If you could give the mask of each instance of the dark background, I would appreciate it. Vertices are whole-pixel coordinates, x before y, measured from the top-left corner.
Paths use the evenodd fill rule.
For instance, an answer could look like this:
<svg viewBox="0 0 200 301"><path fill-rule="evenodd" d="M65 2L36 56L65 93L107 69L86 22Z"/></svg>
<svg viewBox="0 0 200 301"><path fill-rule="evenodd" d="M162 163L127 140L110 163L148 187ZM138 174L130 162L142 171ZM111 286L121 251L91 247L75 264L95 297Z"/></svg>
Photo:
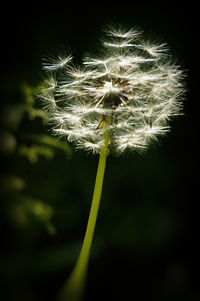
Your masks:
<svg viewBox="0 0 200 301"><path fill-rule="evenodd" d="M48 50L55 49L63 45L71 50L78 64L85 52L97 52L99 48L98 43L102 28L108 22L130 26L140 26L146 35L154 40L167 42L177 62L186 71L187 77L186 81L187 91L184 107L184 114L172 122L171 132L154 145L143 155L133 153L117 158L110 156L107 163L103 192L89 267L88 286L85 300L189 300L200 300L199 279L199 251L197 247L199 233L197 145L198 125L197 107L199 100L195 94L195 80L192 60L199 57L196 29L197 25L196 8L191 2L182 2L178 5L174 2L161 2L157 4L152 2L132 3L118 1L111 3L98 2L90 4L84 2L64 3L58 2L23 4L6 4L2 10L1 39L1 85L1 184L1 268L2 300L39 301L54 301L57 293L67 278L77 257L83 239L88 216L95 178L98 158L81 152L74 152L73 148L63 141L59 144L55 138L47 140L49 134L46 120L33 96L35 90L41 79L41 59Z"/></svg>

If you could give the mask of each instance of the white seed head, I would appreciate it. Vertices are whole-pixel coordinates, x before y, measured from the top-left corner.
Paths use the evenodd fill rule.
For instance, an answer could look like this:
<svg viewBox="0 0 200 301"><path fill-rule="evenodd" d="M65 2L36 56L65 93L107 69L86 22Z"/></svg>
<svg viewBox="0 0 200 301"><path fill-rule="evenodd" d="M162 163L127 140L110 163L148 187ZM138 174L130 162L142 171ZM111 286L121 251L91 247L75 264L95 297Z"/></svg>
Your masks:
<svg viewBox="0 0 200 301"><path fill-rule="evenodd" d="M40 92L40 97L45 109L49 112L49 118L53 126L53 133L66 138L75 144L76 148L98 153L103 143L104 123L107 116L111 116L111 122L109 126L110 136L110 149L116 153L121 154L127 149L139 151L146 149L151 141L157 140L157 136L165 134L170 128L168 124L171 116L181 115L182 103L185 92L183 80L184 75L180 68L171 61L166 44L154 44L141 38L141 30L115 28L110 27L105 31L108 38L103 40L105 57L96 57L88 56L83 59L83 67L75 67L71 64L72 56L52 58L48 61L44 59L43 66L47 74Z"/></svg>

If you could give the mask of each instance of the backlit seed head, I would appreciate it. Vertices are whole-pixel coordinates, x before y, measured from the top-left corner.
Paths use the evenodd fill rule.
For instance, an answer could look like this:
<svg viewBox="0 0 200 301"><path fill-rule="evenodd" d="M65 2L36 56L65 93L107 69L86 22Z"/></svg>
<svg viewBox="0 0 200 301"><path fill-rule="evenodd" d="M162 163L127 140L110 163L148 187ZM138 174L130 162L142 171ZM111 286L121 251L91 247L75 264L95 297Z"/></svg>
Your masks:
<svg viewBox="0 0 200 301"><path fill-rule="evenodd" d="M43 61L43 67L47 73L39 95L41 100L49 114L49 119L53 127L53 134L63 136L75 144L76 148L98 153L103 143L104 123L106 116L111 116L111 122L109 126L110 134L110 150L119 154L128 149L138 151L146 149L152 140L157 140L158 135L164 135L170 128L168 122L171 117L181 114L182 102L185 92L183 81L184 75L180 68L171 61L166 44L157 44L143 40L141 30L114 28L110 27L105 30L107 38L102 41L104 49L104 57L88 56L84 58L82 67L75 67L71 63L72 59L71 55L63 56L54 57Z"/></svg>

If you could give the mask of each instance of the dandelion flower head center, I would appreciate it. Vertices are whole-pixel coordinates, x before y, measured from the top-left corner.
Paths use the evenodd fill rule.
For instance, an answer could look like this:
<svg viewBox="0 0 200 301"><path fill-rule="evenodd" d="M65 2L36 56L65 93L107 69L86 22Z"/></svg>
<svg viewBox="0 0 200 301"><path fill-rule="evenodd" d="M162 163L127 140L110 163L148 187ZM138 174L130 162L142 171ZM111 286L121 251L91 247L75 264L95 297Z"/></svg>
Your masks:
<svg viewBox="0 0 200 301"><path fill-rule="evenodd" d="M111 82L105 82L104 84L104 88L105 94L115 94L119 93L120 90L118 86L117 85L113 85L113 83Z"/></svg>

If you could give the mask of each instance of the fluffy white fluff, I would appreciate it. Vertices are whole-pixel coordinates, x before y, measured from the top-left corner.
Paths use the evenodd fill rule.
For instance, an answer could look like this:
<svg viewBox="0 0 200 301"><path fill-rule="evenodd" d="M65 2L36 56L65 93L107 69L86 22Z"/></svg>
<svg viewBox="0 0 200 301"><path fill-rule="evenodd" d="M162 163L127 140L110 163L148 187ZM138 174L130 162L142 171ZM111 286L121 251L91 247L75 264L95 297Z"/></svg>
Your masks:
<svg viewBox="0 0 200 301"><path fill-rule="evenodd" d="M83 60L83 67L76 68L71 63L71 55L56 59L44 60L43 66L46 71L47 75L40 93L40 98L44 104L44 108L48 109L50 121L53 125L53 132L57 135L64 136L79 148L94 152L99 152L101 147L104 128L103 124L106 116L111 116L110 133L110 149L115 152L122 153L127 149L136 150L145 150L149 143L160 135L164 135L169 129L168 122L170 117L181 113L183 95L185 91L183 83L183 71L171 61L166 44L153 44L143 39L140 30L116 28L109 27L106 31L107 39L102 40L105 56L101 57L86 56Z"/></svg>

